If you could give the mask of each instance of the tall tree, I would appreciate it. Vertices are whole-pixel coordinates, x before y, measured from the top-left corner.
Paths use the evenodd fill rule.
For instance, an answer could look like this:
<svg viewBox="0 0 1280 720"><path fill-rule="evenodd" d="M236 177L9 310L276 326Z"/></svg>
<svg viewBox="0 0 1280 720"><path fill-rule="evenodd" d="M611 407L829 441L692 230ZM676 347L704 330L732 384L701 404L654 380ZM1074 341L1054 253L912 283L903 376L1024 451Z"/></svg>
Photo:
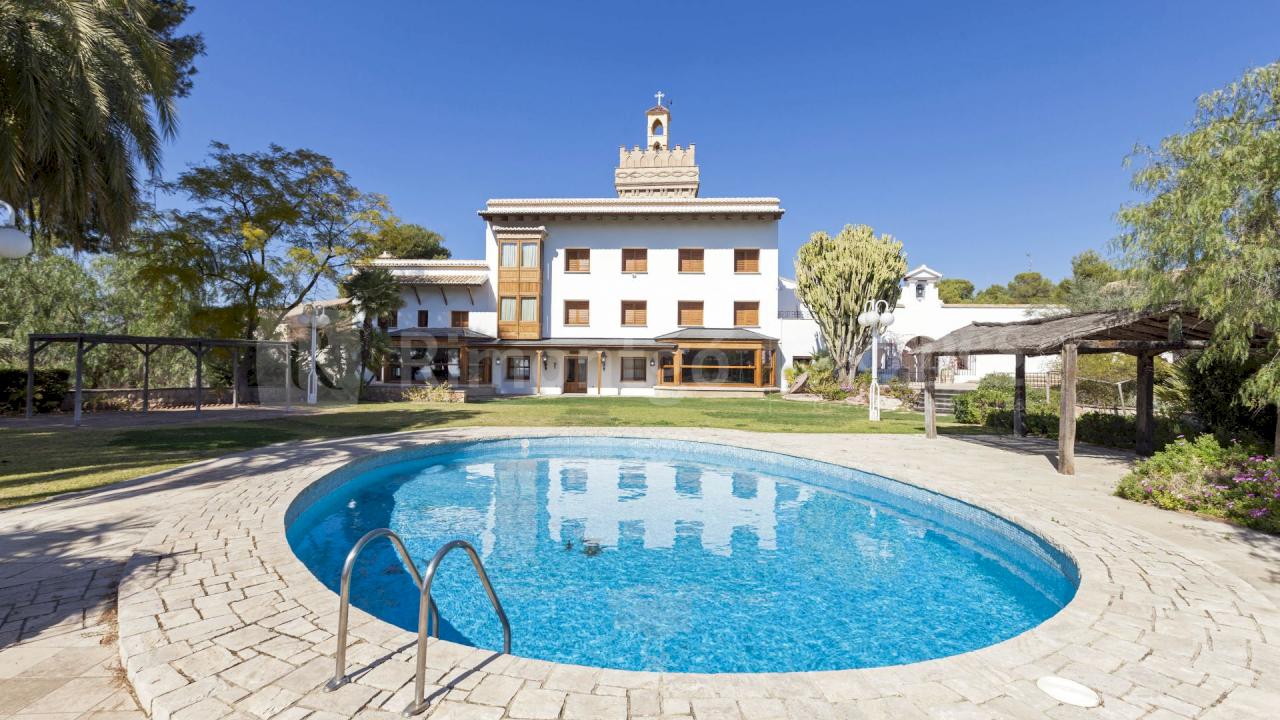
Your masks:
<svg viewBox="0 0 1280 720"><path fill-rule="evenodd" d="M152 175L159 171L162 140L176 132L175 98L189 89L191 61L202 47L196 36L174 36L174 29L190 9L183 3L165 3L165 17L153 0L0 0L0 167L0 197L22 211L33 238L68 243L77 248L97 248L126 238L141 206L139 168ZM183 66L175 65L175 52Z"/></svg>
<svg viewBox="0 0 1280 720"><path fill-rule="evenodd" d="M1280 62L1248 71L1241 79L1199 98L1197 111L1188 131L1166 137L1158 147L1139 147L1131 158L1137 165L1132 186L1149 197L1145 202L1127 205L1118 214L1125 231L1117 241L1143 290L1140 304L1152 307L1175 302L1195 310L1216 325L1212 346L1204 355L1205 363L1220 359L1243 361L1250 351L1249 341L1258 329L1280 334ZM1273 340L1267 350L1267 360L1244 386L1243 395L1255 405L1280 402L1280 344Z"/></svg>
<svg viewBox="0 0 1280 720"><path fill-rule="evenodd" d="M443 246L444 238L439 234L420 225L412 223L404 223L394 216L386 216L378 220L370 242L371 249L376 253L385 252L396 258L407 259L442 259L451 257L450 251Z"/></svg>
<svg viewBox="0 0 1280 720"><path fill-rule="evenodd" d="M938 286L939 296L942 302L950 304L972 302L974 298L975 287L971 281L959 278L946 278L939 281Z"/></svg>
<svg viewBox="0 0 1280 720"><path fill-rule="evenodd" d="M834 239L824 231L815 232L799 250L796 260L797 295L813 315L836 364L839 380L848 382L854 373L856 362L869 344L869 330L860 326L856 320L867 300L885 300L894 308L900 294L900 282L907 268L901 242L886 234L877 236L871 227L864 225L846 225Z"/></svg>
<svg viewBox="0 0 1280 720"><path fill-rule="evenodd" d="M157 214L139 233L133 255L142 261L139 278L170 289L177 298L184 288L199 287L203 295L203 307L193 315L195 330L225 337L249 339L272 333L284 315L302 302L321 280L336 283L352 260L366 255L373 222L387 208L385 198L360 192L328 157L306 149L288 150L272 144L266 152L234 153L226 144L214 143L209 160L182 173L175 182L163 184L165 191L183 195L196 207Z"/></svg>
<svg viewBox="0 0 1280 720"><path fill-rule="evenodd" d="M1057 290L1058 300L1075 310L1101 309L1118 306L1122 301L1124 287L1114 284L1121 279L1120 271L1095 250L1088 250L1072 257L1072 275L1059 283Z"/></svg>
<svg viewBox="0 0 1280 720"><path fill-rule="evenodd" d="M400 285L392 273L384 268L363 267L341 282L340 289L343 296L351 298L355 306L363 315L360 330L360 380L361 390L367 383L364 371L381 364L379 356L388 343L384 333L375 324L376 319L397 311L404 303Z"/></svg>

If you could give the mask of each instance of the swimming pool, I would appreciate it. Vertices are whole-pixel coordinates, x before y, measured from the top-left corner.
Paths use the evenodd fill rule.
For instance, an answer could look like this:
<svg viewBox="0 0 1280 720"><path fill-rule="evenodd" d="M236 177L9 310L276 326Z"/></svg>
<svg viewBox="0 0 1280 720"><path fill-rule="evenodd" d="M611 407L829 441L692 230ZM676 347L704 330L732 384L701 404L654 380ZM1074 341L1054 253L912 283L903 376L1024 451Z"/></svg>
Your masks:
<svg viewBox="0 0 1280 720"><path fill-rule="evenodd" d="M322 479L297 498L286 517L291 548L320 581L336 591L344 558L356 540L371 528L390 527L402 537L420 571L442 543L461 537L476 546L512 624L514 655L610 668L686 672L771 672L862 668L914 662L974 650L1014 636L1047 620L1071 600L1079 583L1078 569L1061 551L1022 527L961 501L854 469L768 452L695 442L591 437L549 437L440 445L384 454L358 462ZM443 562L433 588L445 640L500 649L502 631L465 555L456 552ZM417 592L389 542L377 541L364 552L352 578L353 604L404 629L416 629Z"/></svg>

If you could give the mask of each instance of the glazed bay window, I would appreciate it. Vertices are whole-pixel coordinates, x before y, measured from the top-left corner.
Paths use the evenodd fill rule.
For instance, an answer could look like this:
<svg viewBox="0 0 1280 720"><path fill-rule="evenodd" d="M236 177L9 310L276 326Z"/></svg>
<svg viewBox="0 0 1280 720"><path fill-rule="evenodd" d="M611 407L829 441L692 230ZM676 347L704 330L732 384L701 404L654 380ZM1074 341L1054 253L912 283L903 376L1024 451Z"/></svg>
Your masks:
<svg viewBox="0 0 1280 720"><path fill-rule="evenodd" d="M738 301L734 303L734 325L738 327L755 327L759 326L759 301Z"/></svg>
<svg viewBox="0 0 1280 720"><path fill-rule="evenodd" d="M647 273L647 248L624 248L622 251L622 273Z"/></svg>
<svg viewBox="0 0 1280 720"><path fill-rule="evenodd" d="M734 273L759 273L759 259L760 251L756 248L750 248L748 249L735 249L734 254Z"/></svg>
<svg viewBox="0 0 1280 720"><path fill-rule="evenodd" d="M704 250L701 248L681 248L679 251L679 273L704 273Z"/></svg>
<svg viewBox="0 0 1280 720"><path fill-rule="evenodd" d="M590 272L590 248L570 248L565 250L566 255L565 266L565 272L570 273L586 273Z"/></svg>
<svg viewBox="0 0 1280 720"><path fill-rule="evenodd" d="M622 357L620 365L621 369L621 374L620 378L622 382L643 382L647 380L646 361L645 357Z"/></svg>
<svg viewBox="0 0 1280 720"><path fill-rule="evenodd" d="M517 322L517 299L513 297L504 297L500 299L500 321L505 322Z"/></svg>
<svg viewBox="0 0 1280 720"><path fill-rule="evenodd" d="M678 325L689 327L698 327L703 325L703 301L678 301Z"/></svg>
<svg viewBox="0 0 1280 720"><path fill-rule="evenodd" d="M564 324L568 326L584 326L589 325L589 301L583 300L566 300L564 304Z"/></svg>
<svg viewBox="0 0 1280 720"><path fill-rule="evenodd" d="M621 306L621 324L624 326L643 326L647 325L647 301L640 300L638 301L622 301Z"/></svg>
<svg viewBox="0 0 1280 720"><path fill-rule="evenodd" d="M511 356L507 358L506 373L506 379L514 381L528 381L531 376L531 358L527 356Z"/></svg>
<svg viewBox="0 0 1280 720"><path fill-rule="evenodd" d="M539 263L538 258L538 243L534 242L525 242L521 244L521 266L527 268L533 268L537 267Z"/></svg>
<svg viewBox="0 0 1280 720"><path fill-rule="evenodd" d="M707 348L681 351L681 384L754 385L756 380L756 351L752 349Z"/></svg>
<svg viewBox="0 0 1280 720"><path fill-rule="evenodd" d="M500 244L500 267L518 267L519 263L519 243L513 242L504 242Z"/></svg>
<svg viewBox="0 0 1280 720"><path fill-rule="evenodd" d="M520 299L520 322L525 323L532 322L536 322L538 319L537 307L538 299L525 297Z"/></svg>

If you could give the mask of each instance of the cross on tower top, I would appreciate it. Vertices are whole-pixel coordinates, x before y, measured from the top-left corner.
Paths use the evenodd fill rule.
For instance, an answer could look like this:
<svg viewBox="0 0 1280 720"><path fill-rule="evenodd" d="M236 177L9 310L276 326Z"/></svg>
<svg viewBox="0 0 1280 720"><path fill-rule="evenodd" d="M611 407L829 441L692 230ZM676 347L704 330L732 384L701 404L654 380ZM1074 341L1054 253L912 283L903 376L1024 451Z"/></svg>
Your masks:
<svg viewBox="0 0 1280 720"><path fill-rule="evenodd" d="M655 93L655 97L657 100L658 106L661 107L662 105L662 100L665 95L661 90Z"/></svg>

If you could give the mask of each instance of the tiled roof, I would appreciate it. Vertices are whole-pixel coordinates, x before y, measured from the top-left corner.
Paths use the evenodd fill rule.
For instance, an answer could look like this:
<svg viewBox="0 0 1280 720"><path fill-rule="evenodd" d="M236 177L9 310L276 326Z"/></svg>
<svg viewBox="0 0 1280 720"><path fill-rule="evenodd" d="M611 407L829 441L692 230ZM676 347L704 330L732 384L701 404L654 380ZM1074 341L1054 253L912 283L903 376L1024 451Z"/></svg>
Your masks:
<svg viewBox="0 0 1280 720"><path fill-rule="evenodd" d="M394 273L394 277L402 284L469 286L483 285L488 279L488 272L475 272L438 271L434 272L410 272Z"/></svg>
<svg viewBox="0 0 1280 720"><path fill-rule="evenodd" d="M743 328L714 328L700 327L698 328L686 328L657 337L658 340L749 340L776 341L777 339Z"/></svg>

